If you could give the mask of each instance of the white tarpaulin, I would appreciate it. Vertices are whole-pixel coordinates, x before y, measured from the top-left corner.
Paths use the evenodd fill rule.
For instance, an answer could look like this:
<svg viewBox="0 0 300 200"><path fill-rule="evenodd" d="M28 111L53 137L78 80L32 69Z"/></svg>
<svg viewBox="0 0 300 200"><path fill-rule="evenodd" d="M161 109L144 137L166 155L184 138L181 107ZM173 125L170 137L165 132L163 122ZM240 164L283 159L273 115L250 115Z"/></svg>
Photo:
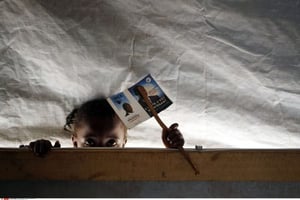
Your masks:
<svg viewBox="0 0 300 200"><path fill-rule="evenodd" d="M206 147L273 148L299 147L300 143L300 1L251 0L225 1L162 0L158 1L126 0L103 1L93 0L57 0L53 1L15 0L1 0L0 6L0 146L16 147L20 144L41 138L61 141L63 146L71 146L70 134L62 131L66 115L77 105L87 100L102 95L107 96L123 91L150 72L175 104L160 114L161 118L168 124L178 122L186 140L186 147L192 147L196 144ZM128 147L163 147L160 136L161 130L154 120L150 119L129 131Z"/></svg>

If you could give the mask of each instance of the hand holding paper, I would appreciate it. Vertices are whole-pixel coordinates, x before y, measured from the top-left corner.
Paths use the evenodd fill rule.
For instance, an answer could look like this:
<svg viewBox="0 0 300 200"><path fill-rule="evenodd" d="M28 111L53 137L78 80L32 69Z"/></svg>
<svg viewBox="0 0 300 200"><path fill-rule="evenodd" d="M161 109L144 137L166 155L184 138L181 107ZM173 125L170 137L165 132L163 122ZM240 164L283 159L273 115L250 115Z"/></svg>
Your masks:
<svg viewBox="0 0 300 200"><path fill-rule="evenodd" d="M185 142L182 134L178 128L178 124L177 123L173 123L168 129L163 129L162 138L164 145L168 148L176 148L183 147Z"/></svg>
<svg viewBox="0 0 300 200"><path fill-rule="evenodd" d="M162 138L164 143L166 147L171 148L178 148L179 150L194 170L196 175L200 174L199 173L198 169L196 168L188 154L183 150L184 141L183 137L180 131L177 129L178 125L177 123L172 124L170 128L167 128L167 127L162 121L158 115L148 97L147 91L146 91L144 87L140 86L137 86L137 90L145 102L148 107L148 108L158 123L162 128L163 129L162 134Z"/></svg>

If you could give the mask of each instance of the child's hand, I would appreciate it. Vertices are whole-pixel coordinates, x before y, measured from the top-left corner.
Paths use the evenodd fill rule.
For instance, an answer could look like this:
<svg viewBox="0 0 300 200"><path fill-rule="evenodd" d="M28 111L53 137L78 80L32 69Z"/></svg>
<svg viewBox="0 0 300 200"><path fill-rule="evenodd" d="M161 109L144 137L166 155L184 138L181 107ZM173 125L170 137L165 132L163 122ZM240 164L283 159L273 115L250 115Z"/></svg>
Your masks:
<svg viewBox="0 0 300 200"><path fill-rule="evenodd" d="M51 148L56 147L60 148L60 144L59 141L56 141L53 147L51 143L49 140L40 139L33 142L30 142L29 146L27 146L21 145L20 148L27 147L31 149L37 156L42 157L46 155L51 149Z"/></svg>
<svg viewBox="0 0 300 200"><path fill-rule="evenodd" d="M177 129L178 125L177 123L173 123L167 130L163 130L162 137L164 145L168 148L176 148L183 147L185 141L184 140L183 136L179 130Z"/></svg>

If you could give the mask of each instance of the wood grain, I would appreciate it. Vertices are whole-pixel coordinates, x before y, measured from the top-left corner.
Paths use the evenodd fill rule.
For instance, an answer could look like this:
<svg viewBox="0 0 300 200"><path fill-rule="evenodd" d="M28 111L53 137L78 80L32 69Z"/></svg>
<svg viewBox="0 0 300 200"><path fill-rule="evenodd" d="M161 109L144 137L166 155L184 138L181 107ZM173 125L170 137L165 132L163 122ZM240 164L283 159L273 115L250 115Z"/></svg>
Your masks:
<svg viewBox="0 0 300 200"><path fill-rule="evenodd" d="M195 175L193 171L178 150L160 149L112 149L82 148L80 149L61 149L53 150L46 157L42 158L36 157L31 151L24 149L0 149L0 180L94 180L117 181L143 181L147 180L166 181L190 181L194 180L205 181L300 181L300 149L288 150L204 150L200 151L192 150L186 150L200 171L200 175Z"/></svg>

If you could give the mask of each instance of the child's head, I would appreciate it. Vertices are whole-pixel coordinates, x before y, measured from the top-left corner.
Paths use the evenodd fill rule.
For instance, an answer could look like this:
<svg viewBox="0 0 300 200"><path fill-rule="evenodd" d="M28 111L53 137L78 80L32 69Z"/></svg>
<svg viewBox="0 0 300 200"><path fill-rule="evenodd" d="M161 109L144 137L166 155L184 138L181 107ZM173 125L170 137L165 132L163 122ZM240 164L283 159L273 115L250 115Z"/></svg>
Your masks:
<svg viewBox="0 0 300 200"><path fill-rule="evenodd" d="M125 126L105 99L96 99L87 102L81 105L78 109L74 109L68 116L66 122L65 128L72 128L73 136L72 134L72 139L74 147L122 147L126 144L127 138L127 129Z"/></svg>

